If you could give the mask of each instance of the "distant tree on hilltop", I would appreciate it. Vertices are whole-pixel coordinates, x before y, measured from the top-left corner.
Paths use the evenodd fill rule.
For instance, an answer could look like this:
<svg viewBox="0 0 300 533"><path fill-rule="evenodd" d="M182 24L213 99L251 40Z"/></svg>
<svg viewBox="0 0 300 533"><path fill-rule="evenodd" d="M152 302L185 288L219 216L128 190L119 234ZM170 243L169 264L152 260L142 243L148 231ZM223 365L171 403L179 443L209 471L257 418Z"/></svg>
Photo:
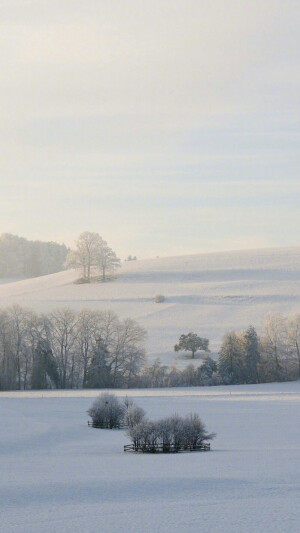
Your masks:
<svg viewBox="0 0 300 533"><path fill-rule="evenodd" d="M112 274L116 268L120 266L120 262L115 253L102 238L98 233L88 232L84 232L83 231L76 242L76 246L75 250L70 251L66 259L66 268L75 268L80 270L82 281L88 283L93 279L100 275L103 282L107 280L108 274Z"/></svg>

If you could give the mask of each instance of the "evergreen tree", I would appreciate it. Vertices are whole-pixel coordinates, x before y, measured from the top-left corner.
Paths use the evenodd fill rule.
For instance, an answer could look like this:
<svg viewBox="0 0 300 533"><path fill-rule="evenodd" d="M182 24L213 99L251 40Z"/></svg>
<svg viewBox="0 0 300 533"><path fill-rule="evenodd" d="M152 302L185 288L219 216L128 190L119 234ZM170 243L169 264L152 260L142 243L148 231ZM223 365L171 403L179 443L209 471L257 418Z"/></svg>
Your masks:
<svg viewBox="0 0 300 533"><path fill-rule="evenodd" d="M217 371L217 365L216 363L211 357L207 357L203 363L199 368L200 381L204 383L208 382L212 378L213 374Z"/></svg>
<svg viewBox="0 0 300 533"><path fill-rule="evenodd" d="M219 354L218 367L219 372L221 376L225 383L235 384L243 382L243 360L241 342L239 338L235 332L228 332L224 337Z"/></svg>
<svg viewBox="0 0 300 533"><path fill-rule="evenodd" d="M244 336L244 349L245 371L246 379L247 383L257 383L259 380L259 369L260 357L259 342L257 333L254 327L250 326L247 330Z"/></svg>
<svg viewBox="0 0 300 533"><path fill-rule="evenodd" d="M86 384L87 388L103 388L111 386L111 380L110 369L107 360L108 360L109 352L107 348L101 339L98 339L96 345L93 349L91 360L87 370L86 379Z"/></svg>
<svg viewBox="0 0 300 533"><path fill-rule="evenodd" d="M59 383L59 376L57 366L51 349L46 341L39 341L35 349L33 357L33 361L31 381L31 389L44 389L48 388L49 382L57 387L58 387Z"/></svg>

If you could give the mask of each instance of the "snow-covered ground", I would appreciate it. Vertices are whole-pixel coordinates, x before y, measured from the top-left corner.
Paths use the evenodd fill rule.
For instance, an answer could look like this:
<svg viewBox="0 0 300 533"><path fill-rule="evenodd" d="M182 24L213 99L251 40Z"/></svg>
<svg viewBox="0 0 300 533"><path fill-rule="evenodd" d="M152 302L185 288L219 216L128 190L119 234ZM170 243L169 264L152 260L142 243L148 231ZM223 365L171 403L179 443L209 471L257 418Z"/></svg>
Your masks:
<svg viewBox="0 0 300 533"><path fill-rule="evenodd" d="M60 391L41 392L20 394L3 392L0 397L0 517L0 531L4 533L124 533L183 533L298 533L300 521L300 431L299 420L300 398L300 382L291 383L193 389L130 391L130 395L137 396L136 400L152 418L175 412L182 414L197 411L206 423L208 430L218 432L211 452L173 455L132 455L123 453L123 445L128 442L124 431L97 430L88 427L86 411L97 391L70 391L70 397L59 397Z"/></svg>
<svg viewBox="0 0 300 533"><path fill-rule="evenodd" d="M193 331L210 339L212 349L217 351L223 334L230 329L243 329L251 323L259 328L266 312L281 311L288 314L300 311L300 247L215 253L125 262L118 272L118 277L114 282L103 284L79 285L72 283L77 275L71 271L0 285L0 306L5 306L16 302L45 312L59 306L70 306L77 309L84 307L113 310L122 317L133 317L148 330L147 352L150 360L159 356L163 363L170 364L175 358L173 347L181 333ZM165 302L160 304L154 303L153 298L157 294L163 294L166 298Z"/></svg>

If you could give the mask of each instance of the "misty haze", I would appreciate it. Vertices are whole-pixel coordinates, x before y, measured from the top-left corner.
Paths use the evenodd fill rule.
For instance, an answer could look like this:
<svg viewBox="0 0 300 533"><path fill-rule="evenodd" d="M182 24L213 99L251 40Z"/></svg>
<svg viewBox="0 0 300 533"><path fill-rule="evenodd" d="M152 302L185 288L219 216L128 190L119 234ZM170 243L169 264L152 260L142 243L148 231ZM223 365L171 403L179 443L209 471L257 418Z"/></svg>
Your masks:
<svg viewBox="0 0 300 533"><path fill-rule="evenodd" d="M173 0L0 0L1 63L0 294L0 530L4 533L199 533L298 533L300 526L299 496L300 458L300 298L299 81L300 7L297 1Z"/></svg>

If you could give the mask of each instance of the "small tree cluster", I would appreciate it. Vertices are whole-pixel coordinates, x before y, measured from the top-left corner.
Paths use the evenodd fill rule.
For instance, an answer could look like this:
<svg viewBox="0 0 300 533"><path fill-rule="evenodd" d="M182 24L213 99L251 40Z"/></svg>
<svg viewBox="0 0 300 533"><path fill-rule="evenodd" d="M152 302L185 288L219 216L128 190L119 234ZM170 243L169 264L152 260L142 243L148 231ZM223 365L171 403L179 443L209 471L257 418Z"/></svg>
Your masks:
<svg viewBox="0 0 300 533"><path fill-rule="evenodd" d="M136 450L155 452L158 445L162 447L162 452L177 451L181 449L195 449L205 441L213 439L216 434L210 434L206 432L205 426L197 414L191 414L185 417L181 417L176 414L156 421L150 421L144 417L138 424L129 427L128 434L135 449Z"/></svg>
<svg viewBox="0 0 300 533"><path fill-rule="evenodd" d="M191 363L181 370L174 365L171 366L163 365L158 357L154 362L143 369L138 376L135 377L133 381L133 386L143 388L170 387L208 386L213 385L218 385L221 383L221 379L217 371L217 363L212 358L208 356L199 367Z"/></svg>
<svg viewBox="0 0 300 533"><path fill-rule="evenodd" d="M250 383L291 380L300 377L300 314L288 319L279 313L266 315L260 337L253 326L242 332L229 332L224 337L219 354L218 365L218 372L223 383L227 384Z"/></svg>
<svg viewBox="0 0 300 533"><path fill-rule="evenodd" d="M100 275L100 279L104 282L109 278L107 277L114 272L116 268L120 266L120 262L115 253L102 238L99 234L91 232L83 232L76 242L76 248L68 253L66 260L66 267L79 269L82 282L89 283L92 279L98 281Z"/></svg>

